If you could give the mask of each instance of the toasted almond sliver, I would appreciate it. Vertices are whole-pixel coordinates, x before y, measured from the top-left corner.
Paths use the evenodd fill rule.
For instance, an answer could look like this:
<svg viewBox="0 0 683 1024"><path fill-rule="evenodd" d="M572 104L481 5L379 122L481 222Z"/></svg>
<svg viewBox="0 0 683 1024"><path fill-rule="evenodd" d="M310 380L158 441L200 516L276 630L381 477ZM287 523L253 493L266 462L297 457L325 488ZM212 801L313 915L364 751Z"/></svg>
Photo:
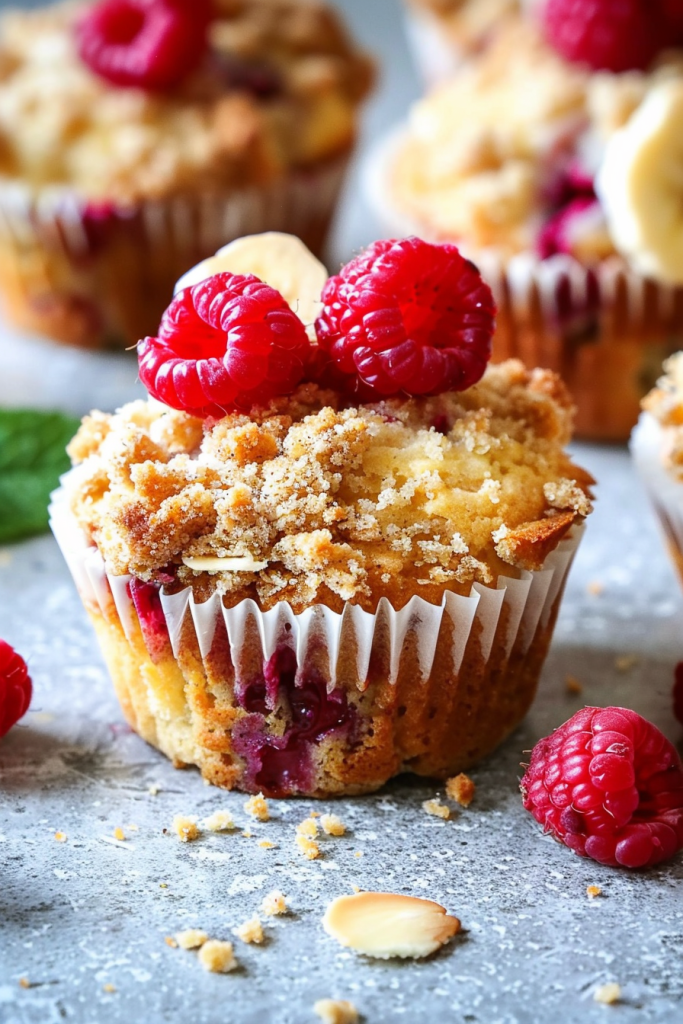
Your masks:
<svg viewBox="0 0 683 1024"><path fill-rule="evenodd" d="M227 571L238 572L257 572L267 567L268 561L256 561L250 556L232 556L226 557L199 556L195 557L182 557L183 564L194 571L221 572Z"/></svg>
<svg viewBox="0 0 683 1024"><path fill-rule="evenodd" d="M395 957L418 958L430 955L460 930L460 920L447 914L445 908L435 902L419 898L389 893L362 892L349 896L340 896L330 904L323 919L324 929L342 945L369 956L384 959Z"/></svg>

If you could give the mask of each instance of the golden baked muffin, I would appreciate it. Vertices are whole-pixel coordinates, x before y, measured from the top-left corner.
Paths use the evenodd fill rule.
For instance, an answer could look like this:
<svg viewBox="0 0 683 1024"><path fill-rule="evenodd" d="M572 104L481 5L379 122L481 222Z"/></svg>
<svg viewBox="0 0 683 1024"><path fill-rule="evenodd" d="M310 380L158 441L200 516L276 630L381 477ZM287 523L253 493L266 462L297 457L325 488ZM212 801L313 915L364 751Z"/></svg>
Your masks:
<svg viewBox="0 0 683 1024"><path fill-rule="evenodd" d="M28 12L8 11L0 20L0 291L8 318L22 327L80 347L129 346L156 328L174 283L185 268L232 239L257 230L284 230L300 235L316 252L321 250L356 134L359 105L371 86L372 65L348 37L335 12L316 0L157 0L99 0L94 4L66 2Z"/></svg>
<svg viewBox="0 0 683 1024"><path fill-rule="evenodd" d="M577 433L594 439L625 440L637 418L640 400L654 382L663 359L683 343L683 238L677 142L683 120L683 49L664 50L683 37L683 29L659 24L655 9L641 32L630 10L612 19L612 0L588 4L582 21L568 0L546 0L533 11L507 20L491 45L456 76L412 108L407 131L386 162L391 216L404 218L425 238L455 241L491 276L500 310L493 359L520 357L528 366L544 365L562 374L577 405Z"/></svg>
<svg viewBox="0 0 683 1024"><path fill-rule="evenodd" d="M271 283L282 280L282 266L268 268L268 239L255 238L239 248L241 272L249 253L267 281L234 273L229 249L188 278L164 316L158 336L139 345L140 374L153 399L87 417L69 448L75 466L53 504L53 524L96 629L125 712L134 729L179 764L197 764L212 783L278 795L353 793L372 790L402 770L444 777L464 768L496 746L519 723L533 697L582 523L590 511L590 477L563 450L571 435L572 405L560 380L547 370L527 371L517 360L486 369L495 309L489 288L453 246L433 246L415 239L377 243L323 285L313 345L294 309L309 309L319 269L292 239L278 250L293 289L292 268L299 265L302 301L289 305Z"/></svg>
<svg viewBox="0 0 683 1024"><path fill-rule="evenodd" d="M642 400L643 412L631 438L631 451L638 470L656 511L677 569L683 582L683 352L678 352L664 363L664 373L653 390Z"/></svg>

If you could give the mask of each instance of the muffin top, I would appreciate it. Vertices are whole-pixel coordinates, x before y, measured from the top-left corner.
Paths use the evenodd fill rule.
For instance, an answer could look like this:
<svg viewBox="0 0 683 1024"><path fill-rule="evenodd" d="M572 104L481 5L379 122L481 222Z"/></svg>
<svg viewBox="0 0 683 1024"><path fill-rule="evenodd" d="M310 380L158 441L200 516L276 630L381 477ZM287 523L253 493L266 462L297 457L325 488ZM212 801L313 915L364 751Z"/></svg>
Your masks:
<svg viewBox="0 0 683 1024"><path fill-rule="evenodd" d="M355 109L370 87L373 72L369 60L353 46L333 10L315 0L216 0L206 48L196 68L166 88L152 90L114 84L91 69L79 55L76 25L93 9L89 4L67 2L29 12L8 11L0 22L0 184L16 183L43 190L68 188L87 200L131 204L143 199L269 182L293 168L303 168L343 153L355 136Z"/></svg>
<svg viewBox="0 0 683 1024"><path fill-rule="evenodd" d="M416 104L411 113L408 130L390 169L395 204L417 221L428 237L458 241L474 251L493 247L505 257L532 250L541 260L563 252L589 265L618 253L647 274L677 283L683 274L679 252L672 251L671 224L680 227L672 203L682 203L683 193L672 179L671 164L679 159L672 147L683 126L683 51L661 52L645 70L595 70L583 61L569 61L549 41L536 16L514 16L503 25L492 44L453 79ZM644 128L637 117L648 102L665 108L664 112L647 108Z"/></svg>
<svg viewBox="0 0 683 1024"><path fill-rule="evenodd" d="M665 430L666 442L662 450L662 456L665 466L683 480L683 352L679 352L664 362L664 374L659 380L656 387L645 397L642 403L643 409L651 414Z"/></svg>
<svg viewBox="0 0 683 1024"><path fill-rule="evenodd" d="M572 405L560 380L549 371L527 371L516 360L490 368L475 387L426 398L397 398L360 405L345 404L338 393L311 383L249 415L231 414L213 424L142 400L128 405L112 416L96 412L87 417L68 450L78 468L69 483L71 506L89 539L98 546L110 571L173 585L190 585L201 600L217 589L232 604L252 596L264 610L285 599L298 611L316 600L338 610L347 600L373 611L383 595L398 609L416 594L438 604L445 589L467 595L473 582L494 583L498 574L519 575L519 570L539 568L576 519L590 512L590 476L574 465L563 450L571 431ZM201 559L245 559L239 572Z"/></svg>
<svg viewBox="0 0 683 1024"><path fill-rule="evenodd" d="M437 17L443 29L464 54L472 54L487 45L499 30L503 19L518 12L520 7L520 0L407 0L408 4L416 10L428 13Z"/></svg>

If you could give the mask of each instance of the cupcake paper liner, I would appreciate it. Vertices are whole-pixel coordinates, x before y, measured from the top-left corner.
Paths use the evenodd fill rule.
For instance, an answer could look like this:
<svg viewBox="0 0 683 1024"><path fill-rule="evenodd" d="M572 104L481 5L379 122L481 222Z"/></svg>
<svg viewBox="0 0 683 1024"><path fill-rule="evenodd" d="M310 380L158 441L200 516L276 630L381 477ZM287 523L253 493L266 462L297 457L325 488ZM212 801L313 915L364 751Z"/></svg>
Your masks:
<svg viewBox="0 0 683 1024"><path fill-rule="evenodd" d="M220 193L148 201L131 208L102 203L86 203L64 188L47 189L35 196L27 187L0 187L0 289L8 321L25 330L84 348L121 348L135 344L141 337L155 332L176 280L192 265L235 238L272 229L298 235L318 254L322 249L348 164L348 153L309 170L296 172L272 183Z"/></svg>
<svg viewBox="0 0 683 1024"><path fill-rule="evenodd" d="M620 257L611 257L589 268L570 255L558 254L542 261L530 251L507 258L494 249L474 249L458 242L463 252L476 263L492 289L498 306L497 329L493 341L493 361L519 357L528 367L542 366L558 372L568 385L577 407L576 435L595 440L626 441L638 417L642 397L655 385L663 360L683 346L683 289L657 283L631 271ZM406 126L399 126L378 143L365 165L364 189L388 236L415 234L433 241L446 241L443 236L396 208L391 199L390 174L398 151L406 136Z"/></svg>
<svg viewBox="0 0 683 1024"><path fill-rule="evenodd" d="M452 765L464 766L494 747L520 721L533 697L568 571L583 531L580 523L547 559L541 571L520 573L520 578L500 576L495 587L474 584L468 597L446 591L439 606L415 596L398 611L383 597L374 615L348 602L340 613L318 603L297 614L285 601L264 612L250 598L226 609L218 593L203 603L196 603L191 587L171 595L159 594L172 655L184 674L178 685L187 692L176 700L188 702L187 687L197 686L198 674L209 681L216 662L216 647L227 644L236 690L245 689L254 673L264 672L285 647L295 654L297 687L312 664L324 677L328 694L362 695L378 686L402 693L401 701L415 717L445 688L458 689L452 681L459 677L466 705L457 717L464 732L463 746L479 727L469 726L465 719L481 704L478 716L485 720L500 705L500 720L492 722L481 750L472 739L471 749L453 750L449 734L438 741L446 747L432 752L429 738L420 758L409 759L396 750L393 739L383 755L389 767L377 768L371 779L342 777L321 787L326 792L359 792L375 788L401 769L402 759L421 774L447 773ZM110 574L98 550L89 545L70 510L64 488L54 493L50 511L52 528L90 617L113 624L134 660L142 635L151 663L160 661L156 641L148 642L131 596L130 577ZM182 759L200 764L206 776L223 785L251 788L210 768L188 732ZM177 758L177 742L168 742L155 730L138 729L146 738ZM481 693L472 691L469 673L486 681ZM188 670L188 649L197 652ZM150 706L159 706L158 694L150 698ZM429 735L440 730L436 723L429 726ZM390 693L379 702L386 707Z"/></svg>
<svg viewBox="0 0 683 1024"><path fill-rule="evenodd" d="M664 459L668 444L668 431L649 413L643 412L631 437L630 448L636 468L654 507L679 574L683 584L683 479L677 477L665 466Z"/></svg>

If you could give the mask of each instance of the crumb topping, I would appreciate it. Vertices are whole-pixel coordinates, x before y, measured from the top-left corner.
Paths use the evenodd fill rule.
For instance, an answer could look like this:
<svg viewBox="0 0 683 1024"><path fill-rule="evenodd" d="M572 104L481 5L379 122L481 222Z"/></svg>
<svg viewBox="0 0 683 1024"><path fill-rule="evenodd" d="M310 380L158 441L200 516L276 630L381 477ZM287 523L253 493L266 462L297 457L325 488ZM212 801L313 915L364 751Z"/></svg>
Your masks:
<svg viewBox="0 0 683 1024"><path fill-rule="evenodd" d="M320 819L320 824L324 833L336 837L343 836L346 831L346 827L338 816L333 814L323 814Z"/></svg>
<svg viewBox="0 0 683 1024"><path fill-rule="evenodd" d="M265 937L261 923L257 915L246 921L234 930L234 934L242 941L248 944L254 944L259 945L263 943Z"/></svg>
<svg viewBox="0 0 683 1024"><path fill-rule="evenodd" d="M464 807L469 807L474 797L476 790L475 782L464 773L460 773L446 781L445 788L447 797Z"/></svg>
<svg viewBox="0 0 683 1024"><path fill-rule="evenodd" d="M195 817L180 815L174 815L173 822L173 829L181 842L187 842L196 840L200 834L200 830Z"/></svg>
<svg viewBox="0 0 683 1024"><path fill-rule="evenodd" d="M383 595L398 609L416 593L437 604L446 589L467 595L473 582L493 583L499 574L540 567L575 519L589 513L591 476L571 463L563 448L570 438L572 406L563 384L550 371L526 371L518 361L490 367L480 383L466 391L427 398L395 399L355 408L341 408L339 395L308 384L249 417L234 413L204 429L201 421L152 403L133 402L113 415L95 413L87 417L68 450L79 468L69 483L72 509L90 541L98 547L110 571L177 588L192 586L199 601L218 591L228 606L251 596L264 610L285 599L297 612L317 600L339 611L350 600L373 612ZM191 569L185 561L192 557L247 558L268 564L258 571Z"/></svg>
<svg viewBox="0 0 683 1024"><path fill-rule="evenodd" d="M114 88L98 78L77 58L71 28L84 4L65 2L31 12L8 11L0 22L0 180L21 180L39 188L68 185L89 200L110 199L122 204L189 191L231 188L270 181L289 169L328 158L348 146L355 133L355 108L371 86L372 70L369 60L354 47L334 11L316 0L218 0L210 38L211 52L198 71L171 93L154 95L136 89ZM250 78L260 75L262 95L247 86Z"/></svg>
<svg viewBox="0 0 683 1024"><path fill-rule="evenodd" d="M287 913L288 909L285 895L280 890L273 890L264 897L261 906L262 913L267 916L279 916Z"/></svg>
<svg viewBox="0 0 683 1024"><path fill-rule="evenodd" d="M269 820L270 817L267 802L262 793L258 793L247 800L244 805L244 810L256 820L264 822Z"/></svg>
<svg viewBox="0 0 683 1024"><path fill-rule="evenodd" d="M296 831L298 835L302 835L311 838L316 838L319 830L318 825L315 819L308 817L310 818L305 819L296 826Z"/></svg>
<svg viewBox="0 0 683 1024"><path fill-rule="evenodd" d="M235 824L230 812L226 810L217 810L204 821L204 827L210 831L215 832L227 831L235 829Z"/></svg>
<svg viewBox="0 0 683 1024"><path fill-rule="evenodd" d="M185 950L189 950L198 948L205 944L209 938L207 933L198 929L189 929L176 933L175 938L175 942L176 946Z"/></svg>
<svg viewBox="0 0 683 1024"><path fill-rule="evenodd" d="M414 8L426 10L437 17L442 28L461 50L468 54L474 53L490 43L493 33L499 31L503 21L518 12L521 0L408 0Z"/></svg>
<svg viewBox="0 0 683 1024"><path fill-rule="evenodd" d="M662 452L662 458L665 465L677 476L683 478L683 352L679 352L667 359L663 366L664 374L658 381L656 386L645 398L642 403L643 408L656 418L665 431L665 442Z"/></svg>
<svg viewBox="0 0 683 1024"><path fill-rule="evenodd" d="M310 860L318 859L320 855L320 848L318 844L315 840L310 838L305 835L298 833L295 839L295 843L300 853L306 858Z"/></svg>
<svg viewBox="0 0 683 1024"><path fill-rule="evenodd" d="M451 812L448 806L440 802L441 801L437 798L425 800L422 804L422 808L427 814L441 818L445 820L450 820Z"/></svg>
<svg viewBox="0 0 683 1024"><path fill-rule="evenodd" d="M209 939L199 948L198 959L206 971L217 973L227 973L236 969L239 965L234 956L233 943L214 939Z"/></svg>

